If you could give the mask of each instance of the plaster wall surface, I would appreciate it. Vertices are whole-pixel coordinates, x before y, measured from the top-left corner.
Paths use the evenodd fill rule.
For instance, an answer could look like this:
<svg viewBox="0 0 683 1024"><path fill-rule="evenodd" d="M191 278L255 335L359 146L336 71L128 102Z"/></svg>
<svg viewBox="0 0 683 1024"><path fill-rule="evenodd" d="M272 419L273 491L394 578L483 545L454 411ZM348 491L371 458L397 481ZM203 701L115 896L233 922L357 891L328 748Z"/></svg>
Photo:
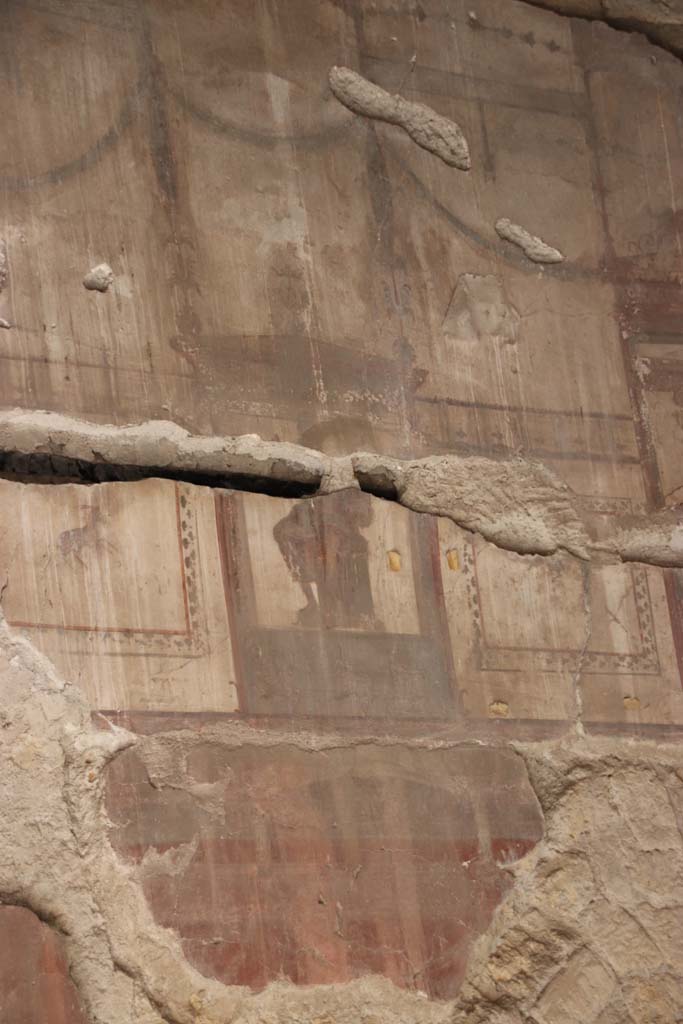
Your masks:
<svg viewBox="0 0 683 1024"><path fill-rule="evenodd" d="M0 15L0 808L0 1021L10 1024L358 1024L617 1024L672 1024L683 1017L683 553L682 162L680 9L676 2L524 3L517 0L290 0L144 0L5 0Z"/></svg>

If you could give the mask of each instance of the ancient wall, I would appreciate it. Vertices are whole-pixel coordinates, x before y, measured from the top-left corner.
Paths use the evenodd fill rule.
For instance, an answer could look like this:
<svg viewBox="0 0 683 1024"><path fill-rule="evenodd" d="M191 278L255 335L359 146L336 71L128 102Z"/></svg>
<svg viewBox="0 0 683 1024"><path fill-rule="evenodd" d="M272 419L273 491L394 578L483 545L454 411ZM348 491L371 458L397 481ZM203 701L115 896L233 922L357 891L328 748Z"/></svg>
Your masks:
<svg viewBox="0 0 683 1024"><path fill-rule="evenodd" d="M0 808L0 1021L4 1024L478 1024L672 1024L683 1016L683 244L683 4L670 0L5 0L0 6Z"/></svg>

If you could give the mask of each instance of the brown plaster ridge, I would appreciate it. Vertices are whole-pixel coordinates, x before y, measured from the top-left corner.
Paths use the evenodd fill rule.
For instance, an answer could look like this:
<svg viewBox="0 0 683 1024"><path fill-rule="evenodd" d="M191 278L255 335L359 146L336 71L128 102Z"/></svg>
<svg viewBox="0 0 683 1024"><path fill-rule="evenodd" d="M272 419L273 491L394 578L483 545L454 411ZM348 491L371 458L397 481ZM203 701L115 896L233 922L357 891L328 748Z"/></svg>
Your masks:
<svg viewBox="0 0 683 1024"><path fill-rule="evenodd" d="M292 498L327 494L354 486L417 512L447 517L463 529L479 535L499 547L524 555L551 555L562 552L584 560L640 562L665 567L683 567L683 518L680 508L658 511L648 515L612 515L598 537L590 507L540 461L522 456L493 457L453 453L406 460L368 452L335 457L288 442L268 442L253 434L236 437L194 436L175 423L157 420L125 427L92 423L44 411L0 410L0 477L34 483L95 483L165 477L205 486L255 491Z"/></svg>
<svg viewBox="0 0 683 1024"><path fill-rule="evenodd" d="M15 409L0 412L0 476L43 483L128 481L153 476L168 477L202 485L264 491L285 496L298 496L316 491L320 486L325 470L325 459L318 453L287 442L267 443L254 434L237 437L212 437L194 436L173 422L160 420L124 427L89 422L52 413Z"/></svg>
<svg viewBox="0 0 683 1024"><path fill-rule="evenodd" d="M530 5L552 11L560 16L580 18L584 20L601 21L617 30L641 34L651 43L678 59L683 59L683 3L679 0L522 0Z"/></svg>

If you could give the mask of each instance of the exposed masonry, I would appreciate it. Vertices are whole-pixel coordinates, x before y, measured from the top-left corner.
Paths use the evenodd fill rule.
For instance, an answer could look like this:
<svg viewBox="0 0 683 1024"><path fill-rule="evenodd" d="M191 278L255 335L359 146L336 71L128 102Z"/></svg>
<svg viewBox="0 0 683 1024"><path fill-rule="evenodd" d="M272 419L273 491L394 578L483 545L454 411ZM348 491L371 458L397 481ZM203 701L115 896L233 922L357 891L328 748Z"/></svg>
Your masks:
<svg viewBox="0 0 683 1024"><path fill-rule="evenodd" d="M565 258L560 251L550 246L538 237L531 234L524 228L511 222L508 218L500 218L495 225L496 231L501 238L521 248L525 255L534 262L552 264L562 262Z"/></svg>
<svg viewBox="0 0 683 1024"><path fill-rule="evenodd" d="M34 482L96 482L160 476L203 485L253 490L290 497L329 493L353 486L380 497L396 501L414 511L444 516L500 547L523 554L549 555L563 551L583 560L640 562L666 567L683 567L683 517L680 508L645 515L596 515L588 501L577 496L540 461L520 456L500 458L454 454L402 460L374 453L356 453L336 458L289 442L268 442L255 435L227 438L194 436L174 423L153 420L136 426L117 427L68 418L52 412L0 411L0 476Z"/></svg>
<svg viewBox="0 0 683 1024"><path fill-rule="evenodd" d="M435 1003L374 976L343 984L305 987L276 982L257 994L204 977L186 962L177 935L155 923L133 872L119 860L108 840L103 798L107 763L136 742L157 786L165 785L162 764L173 764L173 750L201 739L181 732L138 738L100 718L96 729L81 691L58 677L52 665L0 618L0 677L3 687L3 743L0 752L0 901L29 908L61 935L73 980L93 1024L182 1024L365 1022L432 1024L596 1019L596 1006L611 1020L674 1020L683 973L679 939L683 875L683 751L659 745L578 738L552 743L516 746L545 817L544 839L523 859L505 866L516 882L489 929L476 943L462 992L453 1002ZM228 746L292 744L303 750L321 750L356 744L396 744L391 738L261 734L244 724L211 728L211 742ZM456 747L451 740L425 737L400 743L441 750Z"/></svg>
<svg viewBox="0 0 683 1024"><path fill-rule="evenodd" d="M544 841L510 869L516 882L487 933L477 942L465 982L451 1016L452 1024L499 1024L526 1021L569 1024L584 1021L670 1022L679 1019L683 972L680 941L683 815L683 775L680 752L661 746L583 740L574 744L518 747L545 816Z"/></svg>
<svg viewBox="0 0 683 1024"><path fill-rule="evenodd" d="M409 101L398 95L392 94L346 67L333 67L329 73L330 86L337 99L355 113L399 126L420 146L439 157L446 163L462 170L469 170L471 165L467 141L461 129L457 124L423 104Z"/></svg>

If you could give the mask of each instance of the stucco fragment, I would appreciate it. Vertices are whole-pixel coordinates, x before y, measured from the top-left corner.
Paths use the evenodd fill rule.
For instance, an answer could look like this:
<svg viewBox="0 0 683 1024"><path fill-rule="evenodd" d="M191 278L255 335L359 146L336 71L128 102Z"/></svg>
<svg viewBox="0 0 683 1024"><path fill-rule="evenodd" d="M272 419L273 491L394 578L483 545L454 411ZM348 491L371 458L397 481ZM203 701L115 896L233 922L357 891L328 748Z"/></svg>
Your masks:
<svg viewBox="0 0 683 1024"><path fill-rule="evenodd" d="M333 67L329 74L330 85L336 97L346 106L357 114L399 126L420 146L436 155L446 163L462 170L470 170L471 163L467 141L461 129L456 123L437 113L426 105L409 101L398 95L393 95L350 69L343 67Z"/></svg>
<svg viewBox="0 0 683 1024"><path fill-rule="evenodd" d="M587 530L573 504L571 491L539 462L527 459L494 459L477 456L443 455L405 462L365 453L354 456L354 465L361 484L379 494L388 494L392 488L401 504L416 511L445 515L460 526L478 533L499 546L522 553L550 554L561 549L582 558L588 558L590 540Z"/></svg>
<svg viewBox="0 0 683 1024"><path fill-rule="evenodd" d="M616 555L623 561L667 566L680 564L683 557L683 522L678 511L669 509L644 517L625 517L613 524L613 529L603 542L605 552Z"/></svg>
<svg viewBox="0 0 683 1024"><path fill-rule="evenodd" d="M88 290L95 290L103 293L107 291L114 279L114 274L109 264L103 263L92 268L85 276L83 280L84 287Z"/></svg>
<svg viewBox="0 0 683 1024"><path fill-rule="evenodd" d="M532 262L552 264L562 262L565 258L560 251L550 246L538 237L531 234L524 228L512 222L507 218L500 218L495 225L496 231L501 238L519 247Z"/></svg>
<svg viewBox="0 0 683 1024"><path fill-rule="evenodd" d="M328 457L325 473L318 490L318 494L329 494L349 488L358 488L359 484L355 474L353 462L351 456Z"/></svg>

